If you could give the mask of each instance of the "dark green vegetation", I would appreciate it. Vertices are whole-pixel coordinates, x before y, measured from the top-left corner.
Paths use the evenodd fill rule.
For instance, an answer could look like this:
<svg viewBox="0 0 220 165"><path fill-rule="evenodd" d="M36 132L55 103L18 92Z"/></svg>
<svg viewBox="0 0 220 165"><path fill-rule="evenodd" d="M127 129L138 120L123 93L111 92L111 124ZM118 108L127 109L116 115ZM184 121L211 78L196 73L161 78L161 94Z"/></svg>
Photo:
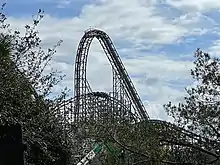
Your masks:
<svg viewBox="0 0 220 165"><path fill-rule="evenodd" d="M63 41L58 41L57 45L46 51L41 48L42 44L37 32L36 28L39 22L43 17L43 13L40 9L33 22L33 25L26 25L24 35L17 31L12 31L3 12L3 7L0 12L0 74L1 78L0 85L0 105L1 109L0 116L0 125L18 123L22 125L24 142L28 145L25 153L26 165L51 165L68 162L68 164L74 164L87 153L80 152L82 151L75 146L84 146L86 139L90 151L95 142L105 142L105 150L94 159L90 164L117 165L137 165L188 164L219 164L220 148L219 142L220 134L220 128L219 91L220 75L219 71L220 61L216 58L212 58L207 54L197 50L195 54L195 67L192 71L193 78L199 82L197 86L186 90L188 94L184 102L176 106L170 103L164 106L167 111L175 120L175 125L160 121L148 121L135 124L130 124L127 120L110 121L105 123L97 121L88 121L88 123L79 124L80 128L76 129L74 125L67 122L58 106L63 103L67 94L66 89L53 99L48 99L54 86L61 81L63 77L60 72L51 70L51 72L46 74L44 70L49 63L57 48ZM197 139L192 142L192 133L182 130L182 127L196 134ZM77 155L80 156L78 160Z"/></svg>
<svg viewBox="0 0 220 165"><path fill-rule="evenodd" d="M27 145L27 152L25 152L26 161L30 164L43 164L47 165L69 156L71 155L72 143L72 138L68 132L68 130L64 131L64 129L67 124L63 118L60 111L56 108L62 101L66 93L64 92L52 100L46 99L46 97L50 94L51 88L59 82L63 77L57 72L51 72L48 74L43 74L44 69L55 52L56 47L59 46L60 42L51 49L46 52L40 48L41 42L37 35L38 33L35 29L39 21L43 16L40 10L32 25L25 25L25 34L23 35L18 31L14 31L10 30L10 25L6 23L6 18L1 9L0 14L0 75L1 79L0 84L0 90L1 96L0 103L1 111L0 124L15 123L21 124L23 131L23 135L24 141Z"/></svg>
<svg viewBox="0 0 220 165"><path fill-rule="evenodd" d="M186 89L188 95L183 103L179 103L179 105L174 105L170 102L164 106L170 116L171 115L175 120L176 124L196 133L201 136L209 139L213 141L207 142L207 146L202 146L196 145L201 149L203 149L212 153L214 157L212 159L214 163L219 164L220 152L220 144L219 146L220 138L220 92L220 59L211 56L207 53L205 53L198 49L195 53L195 62L194 60L195 67L191 70L191 74L196 83L198 84L193 87Z"/></svg>

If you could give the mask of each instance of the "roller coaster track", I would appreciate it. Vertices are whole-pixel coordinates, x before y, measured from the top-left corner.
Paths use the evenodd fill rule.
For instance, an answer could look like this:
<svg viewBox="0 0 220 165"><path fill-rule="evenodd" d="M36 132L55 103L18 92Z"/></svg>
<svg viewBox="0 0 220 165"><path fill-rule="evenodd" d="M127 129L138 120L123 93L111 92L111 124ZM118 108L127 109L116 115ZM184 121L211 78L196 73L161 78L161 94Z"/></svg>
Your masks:
<svg viewBox="0 0 220 165"><path fill-rule="evenodd" d="M183 158L184 156L184 161L189 163L190 164L215 164L219 164L219 150L220 142L206 137L201 136L197 134L184 129L184 128L179 127L176 125L165 121L157 120L149 120L144 124L148 124L153 125L154 131L156 134L156 136L164 147L168 147L170 152L174 155L182 155Z"/></svg>
<svg viewBox="0 0 220 165"><path fill-rule="evenodd" d="M189 131L176 125L169 122L158 120L149 120L148 123L151 123L149 124L154 125L154 128L157 129L157 132L160 132L160 136L164 139L161 140L169 142L185 144L189 144L192 146L196 144L197 148L199 144L200 148L202 146L207 149L212 149L210 148L210 144L216 144L211 146L213 147L218 145L220 145L220 143L219 143L214 140L204 137L201 136L195 133ZM171 140L172 138L172 142ZM215 148L211 148L213 149Z"/></svg>
<svg viewBox="0 0 220 165"><path fill-rule="evenodd" d="M74 81L75 87L74 96L76 100L74 107L74 120L82 120L83 118L87 118L88 113L87 108L86 98L81 96L87 96L84 94L92 92L90 87L89 87L86 74L87 60L88 56L89 48L93 39L97 38L101 45L112 67L113 73L113 97L118 97L118 99L125 100L131 104L134 109L133 111L139 115L139 120L148 120L149 117L145 108L125 68L109 36L104 32L100 30L94 29L86 31L79 44L76 57L75 66L75 74Z"/></svg>

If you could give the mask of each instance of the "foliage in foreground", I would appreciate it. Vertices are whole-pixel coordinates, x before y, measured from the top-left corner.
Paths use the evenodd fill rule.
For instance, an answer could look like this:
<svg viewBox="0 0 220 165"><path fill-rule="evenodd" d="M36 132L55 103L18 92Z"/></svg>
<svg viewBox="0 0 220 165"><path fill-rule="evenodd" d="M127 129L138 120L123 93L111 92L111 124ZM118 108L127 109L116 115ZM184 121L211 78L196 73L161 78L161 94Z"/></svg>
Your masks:
<svg viewBox="0 0 220 165"><path fill-rule="evenodd" d="M50 95L52 89L63 77L59 72L51 70L51 72L47 74L44 73L45 68L49 63L61 41L58 42L53 48L46 51L41 48L41 41L39 37L36 28L39 22L43 17L43 13L40 9L32 25L25 25L25 32L23 35L18 31L11 30L3 11L5 5L4 3L0 11L0 78L0 91L1 95L0 104L1 109L0 124L20 123L22 127L24 141L27 145L27 150L25 153L26 164L31 164L46 165L68 159L72 155L73 143L73 138L69 132L70 130L66 129L68 125L61 112L57 107L61 103L63 102L66 95L66 90L52 100L47 99Z"/></svg>
<svg viewBox="0 0 220 165"><path fill-rule="evenodd" d="M201 136L210 139L210 142L207 142L207 146L197 146L201 149L205 149L213 154L211 158L206 162L219 163L220 153L220 147L219 143L220 139L220 95L220 59L211 56L207 53L203 53L199 48L195 53L195 62L194 60L195 67L191 70L191 74L195 82L195 86L185 89L188 95L185 99L183 103L179 103L179 105L174 105L170 102L164 106L169 115L171 115L175 120L176 124L196 133Z"/></svg>

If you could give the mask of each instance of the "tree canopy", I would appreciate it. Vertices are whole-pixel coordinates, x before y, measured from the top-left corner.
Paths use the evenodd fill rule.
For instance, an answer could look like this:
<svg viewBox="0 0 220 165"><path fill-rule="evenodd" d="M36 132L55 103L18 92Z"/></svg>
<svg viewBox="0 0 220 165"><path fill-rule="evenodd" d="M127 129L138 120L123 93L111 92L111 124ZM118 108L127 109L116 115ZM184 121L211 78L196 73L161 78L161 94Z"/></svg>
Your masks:
<svg viewBox="0 0 220 165"><path fill-rule="evenodd" d="M56 51L56 48L60 45L62 41L58 41L58 43L46 51L41 48L41 41L38 35L37 26L43 17L43 11L40 10L34 19L32 25L25 25L25 33L23 34L18 31L14 31L10 28L10 24L7 23L7 19L3 12L5 4L3 4L0 13L0 78L0 89L1 97L0 101L1 111L0 124L5 125L5 124L18 123L22 126L23 136L24 141L27 145L27 149L25 155L26 164L33 164L46 165L60 161L68 160L68 159L72 154L74 140L68 129L69 122L63 116L61 111L57 108L63 101L68 92L65 90L53 99L48 99L52 88L63 79L63 75L60 72L51 70L47 75L44 71L46 67L49 63Z"/></svg>
<svg viewBox="0 0 220 165"><path fill-rule="evenodd" d="M209 142L206 147L202 146L204 148L210 151L216 155L214 161L215 162L219 161L220 153L220 149L219 145L220 137L220 108L219 110L220 102L220 69L220 59L212 56L210 54L202 52L199 48L195 53L195 62L194 60L195 67L191 71L192 78L196 81L192 87L185 88L188 95L184 98L184 102L177 104L179 105L174 105L170 102L164 106L169 115L171 115L175 120L176 124L185 128L203 137L210 139L213 142Z"/></svg>

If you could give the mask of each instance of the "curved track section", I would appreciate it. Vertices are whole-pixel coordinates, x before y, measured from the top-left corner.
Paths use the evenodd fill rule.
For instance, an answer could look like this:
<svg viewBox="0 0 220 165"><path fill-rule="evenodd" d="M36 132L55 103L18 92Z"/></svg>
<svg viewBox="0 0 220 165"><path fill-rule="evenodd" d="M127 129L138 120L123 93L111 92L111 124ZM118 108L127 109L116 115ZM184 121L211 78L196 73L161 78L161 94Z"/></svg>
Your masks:
<svg viewBox="0 0 220 165"><path fill-rule="evenodd" d="M197 156L197 160L202 159L201 162L205 162L203 161L209 162L211 158L213 160L214 160L219 157L218 156L217 151L220 144L220 143L214 140L206 138L177 126L177 125L165 121L157 120L149 120L145 122L145 123L153 126L154 130L156 133L157 137L163 146L167 146L171 152L172 151L173 151L173 155L176 155L176 153L181 151L182 156L185 155L185 159L191 158L191 163ZM198 156L202 156L203 157L198 159Z"/></svg>
<svg viewBox="0 0 220 165"><path fill-rule="evenodd" d="M132 122L135 122L136 117L134 115L127 106L124 105L120 100L116 99L108 94L104 92L93 92L83 95L81 95L81 98L86 98L88 106L88 110L89 110L88 114L87 119L92 120L98 121L98 120L104 123L107 122L115 121L116 119L121 120L128 120Z"/></svg>
<svg viewBox="0 0 220 165"><path fill-rule="evenodd" d="M158 132L160 132L162 137L163 137L162 141L171 140L174 142L178 142L178 141L184 144L190 143L191 144L198 144L206 148L208 148L210 143L211 144L216 143L217 145L216 141L200 136L183 128L179 127L176 125L165 121L157 120L148 120L147 123L153 125L155 129Z"/></svg>
<svg viewBox="0 0 220 165"><path fill-rule="evenodd" d="M81 118L86 118L87 114L84 111L87 109L85 100L87 99L81 97L86 97L86 93L91 93L91 88L87 87L89 86L87 80L86 74L87 62L88 54L91 43L94 38L97 38L106 54L106 55L109 60L113 70L113 73L118 75L116 76L120 78L120 79L123 84L123 88L125 89L125 92L129 98L129 100L134 107L135 110L138 115L140 120L148 120L149 118L148 114L130 78L113 44L113 43L108 35L104 32L100 30L95 29L91 29L93 30L86 31L84 35L80 41L77 52L75 66L74 85L74 95L75 99L74 110L74 120L76 121L80 119Z"/></svg>

